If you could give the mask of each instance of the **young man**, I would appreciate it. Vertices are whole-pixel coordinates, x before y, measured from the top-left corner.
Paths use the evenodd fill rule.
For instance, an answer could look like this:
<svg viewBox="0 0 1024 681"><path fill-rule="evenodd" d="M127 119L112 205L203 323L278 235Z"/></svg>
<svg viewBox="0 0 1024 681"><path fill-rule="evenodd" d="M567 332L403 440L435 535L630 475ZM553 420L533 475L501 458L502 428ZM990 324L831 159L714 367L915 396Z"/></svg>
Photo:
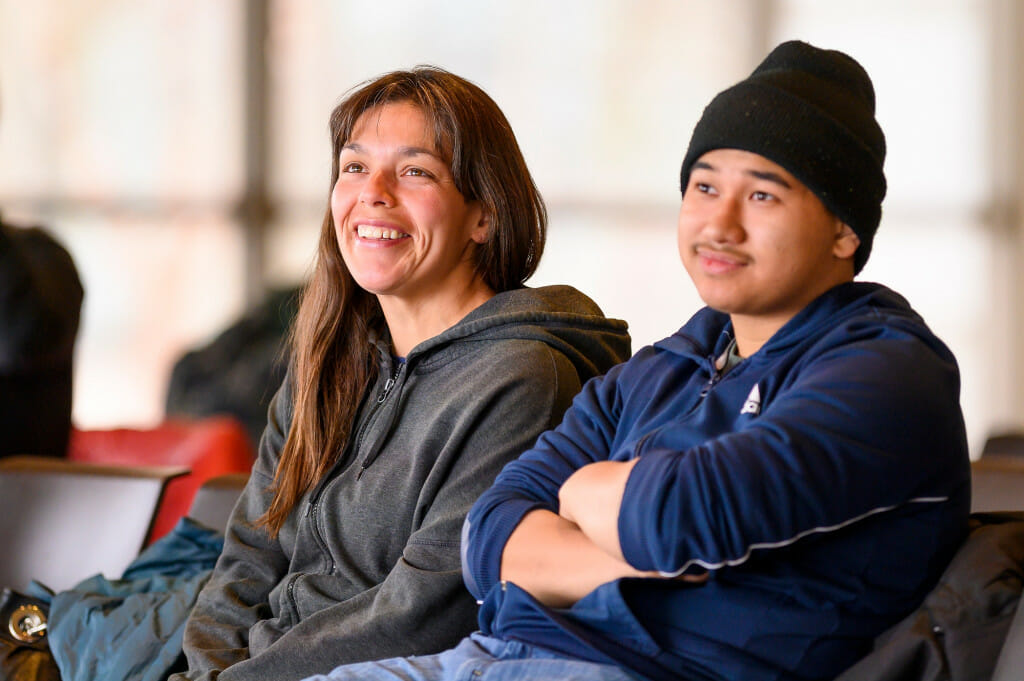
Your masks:
<svg viewBox="0 0 1024 681"><path fill-rule="evenodd" d="M470 512L464 531L464 576L480 602L480 632L444 654L338 668L327 678L720 679L831 679L869 650L874 637L913 609L931 588L965 535L969 501L969 469L955 360L903 298L881 285L853 282L869 255L885 191L883 134L874 118L874 86L859 64L844 54L790 41L777 47L749 77L715 97L697 125L683 165L678 241L682 261L706 304L681 330L586 385L561 424L503 472Z"/></svg>

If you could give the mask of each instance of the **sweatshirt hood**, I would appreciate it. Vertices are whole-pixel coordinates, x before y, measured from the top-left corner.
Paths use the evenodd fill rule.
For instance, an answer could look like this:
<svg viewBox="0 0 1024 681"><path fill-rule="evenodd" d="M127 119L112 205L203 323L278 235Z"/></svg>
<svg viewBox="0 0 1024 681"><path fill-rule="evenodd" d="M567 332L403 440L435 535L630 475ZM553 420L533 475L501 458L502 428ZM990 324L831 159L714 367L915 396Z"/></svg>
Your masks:
<svg viewBox="0 0 1024 681"><path fill-rule="evenodd" d="M832 288L810 303L777 331L754 356L761 354L768 356L784 351L810 334L817 334L829 327L836 327L851 315L863 313L869 307L874 314L903 318L920 329L925 323L901 295L880 284L867 282L848 282ZM716 357L725 351L732 337L732 325L728 314L704 306L675 334L655 344L658 348L685 356L697 358Z"/></svg>
<svg viewBox="0 0 1024 681"><path fill-rule="evenodd" d="M555 285L535 288L525 287L499 293L475 309L454 326L414 347L407 360L411 363L422 357L417 363L422 367L447 360L444 347L466 342L515 339L541 341L565 355L573 364L583 382L606 371L608 367L626 360L630 355L630 338L626 321L606 318L597 303L570 285Z"/></svg>
<svg viewBox="0 0 1024 681"><path fill-rule="evenodd" d="M373 339L379 353L382 371L377 380L377 403L381 405L393 389L401 392L405 381L411 374L426 374L442 368L465 353L467 343L487 343L511 340L525 340L545 343L571 361L581 384L630 358L630 339L625 321L605 318L595 301L570 286L556 285L537 288L525 287L497 294L474 310L452 327L414 347L400 366L394 366L387 339ZM373 464L399 418L399 410L391 407L376 429L376 439L361 462L359 475Z"/></svg>

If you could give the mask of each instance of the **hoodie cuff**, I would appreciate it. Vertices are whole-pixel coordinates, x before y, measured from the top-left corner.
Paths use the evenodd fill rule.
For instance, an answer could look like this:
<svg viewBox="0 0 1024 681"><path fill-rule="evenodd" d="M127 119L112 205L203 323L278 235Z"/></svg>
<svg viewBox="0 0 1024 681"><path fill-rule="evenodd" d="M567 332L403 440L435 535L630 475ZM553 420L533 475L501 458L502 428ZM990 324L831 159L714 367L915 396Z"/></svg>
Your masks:
<svg viewBox="0 0 1024 681"><path fill-rule="evenodd" d="M478 601L482 601L493 586L500 582L500 574L502 554L510 536L525 515L534 509L546 507L541 503L534 500L515 498L501 502L487 513L485 518L478 518L471 512L463 525L462 540L462 562L463 578L468 590Z"/></svg>
<svg viewBox="0 0 1024 681"><path fill-rule="evenodd" d="M657 522L662 504L663 485L667 475L665 457L654 454L640 457L631 471L624 490L618 520L619 542L622 553L627 563L639 570L664 570L666 566L657 565L654 550L660 540Z"/></svg>

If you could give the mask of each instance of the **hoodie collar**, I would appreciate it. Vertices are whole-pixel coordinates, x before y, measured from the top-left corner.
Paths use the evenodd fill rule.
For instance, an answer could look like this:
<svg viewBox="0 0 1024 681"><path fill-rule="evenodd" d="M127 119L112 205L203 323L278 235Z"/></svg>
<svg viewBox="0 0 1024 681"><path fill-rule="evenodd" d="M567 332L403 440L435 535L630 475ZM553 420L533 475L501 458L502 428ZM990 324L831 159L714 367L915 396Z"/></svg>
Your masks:
<svg viewBox="0 0 1024 681"><path fill-rule="evenodd" d="M862 282L848 282L833 287L806 306L776 332L752 357L773 355L787 349L808 336L835 325L838 319L851 309L857 309L869 304L906 313L911 309L904 298L881 284ZM682 355L696 358L717 357L727 348L732 339L732 324L728 315L705 306L700 310L675 334L655 344L659 348Z"/></svg>

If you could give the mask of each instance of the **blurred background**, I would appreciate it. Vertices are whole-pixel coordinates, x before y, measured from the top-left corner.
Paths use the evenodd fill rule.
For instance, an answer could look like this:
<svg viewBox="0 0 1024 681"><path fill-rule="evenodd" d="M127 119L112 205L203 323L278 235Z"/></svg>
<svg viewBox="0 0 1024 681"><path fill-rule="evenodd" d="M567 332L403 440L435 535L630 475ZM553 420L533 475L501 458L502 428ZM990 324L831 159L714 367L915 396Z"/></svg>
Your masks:
<svg viewBox="0 0 1024 681"><path fill-rule="evenodd" d="M204 345L273 294L299 284L309 268L327 196L331 161L326 117L347 89L382 72L423 63L437 64L479 83L500 104L514 128L550 211L550 238L541 268L530 284L572 283L595 298L607 314L629 321L637 349L676 330L701 305L677 259L675 243L679 164L700 110L715 93L746 75L777 42L794 37L849 52L865 66L875 81L879 118L888 138L889 191L873 255L860 278L885 282L904 294L959 357L963 378L962 399L974 456L990 432L1024 426L1024 302L1021 267L1024 257L1024 99L1020 88L1024 10L1016 0L441 0L430 2L312 0L0 0L0 207L6 222L47 226L74 256L87 294L76 356L74 420L78 427L150 426L163 418L172 365L187 351Z"/></svg>

